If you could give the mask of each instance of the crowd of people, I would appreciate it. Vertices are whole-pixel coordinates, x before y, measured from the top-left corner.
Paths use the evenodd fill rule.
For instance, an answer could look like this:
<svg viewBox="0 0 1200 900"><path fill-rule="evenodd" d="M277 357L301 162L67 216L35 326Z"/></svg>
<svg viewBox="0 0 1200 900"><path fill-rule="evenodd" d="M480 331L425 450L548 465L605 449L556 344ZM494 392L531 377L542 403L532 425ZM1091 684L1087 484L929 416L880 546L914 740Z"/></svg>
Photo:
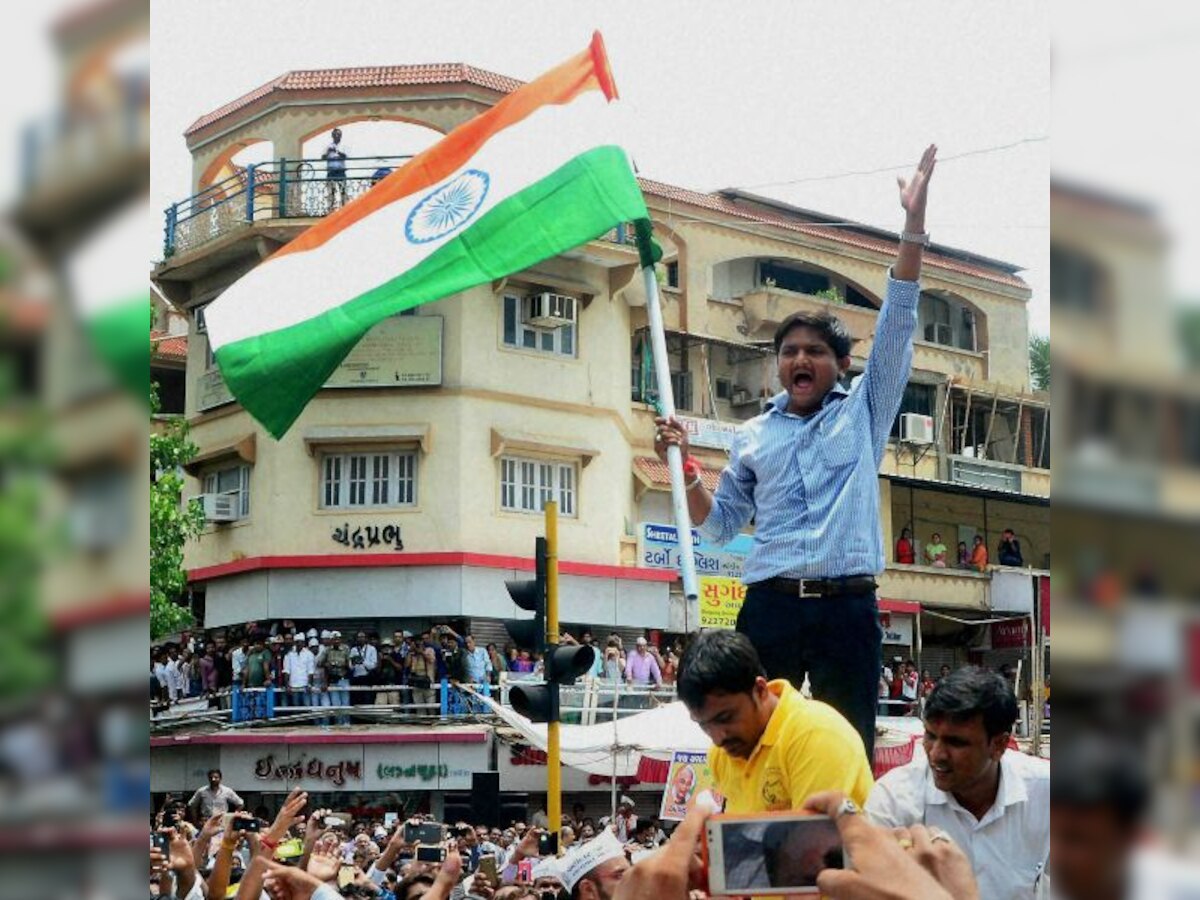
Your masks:
<svg viewBox="0 0 1200 900"><path fill-rule="evenodd" d="M959 541L952 565L948 553L948 549L939 532L933 532L921 552L921 564L939 568L956 568L981 572L986 572L990 563L989 551L981 535L975 534L970 548L965 541ZM1012 529L1005 529L997 548L996 562L1002 566L1021 567L1025 565L1020 543ZM904 527L895 545L895 562L902 564L917 565L918 545L914 539L910 528Z"/></svg>
<svg viewBox="0 0 1200 900"><path fill-rule="evenodd" d="M230 688L273 688L284 693L290 707L348 707L362 705L386 705L430 712L438 705L437 688L443 680L488 691L504 679L539 678L543 673L542 654L508 643L502 650L493 642L481 647L471 634L461 635L448 624L435 625L417 634L400 629L387 636L365 628L349 638L337 630L299 627L292 619L268 624L253 622L226 630L194 633L189 631L152 649L150 681L152 703L160 708L186 700L204 697L228 707ZM659 689L673 684L682 647L678 641L662 648L641 635L627 652L623 638L613 631L601 647L587 628L576 638L566 631L561 634L562 643L594 646L594 662L588 675L604 683ZM344 712L335 717L341 724L350 722Z"/></svg>

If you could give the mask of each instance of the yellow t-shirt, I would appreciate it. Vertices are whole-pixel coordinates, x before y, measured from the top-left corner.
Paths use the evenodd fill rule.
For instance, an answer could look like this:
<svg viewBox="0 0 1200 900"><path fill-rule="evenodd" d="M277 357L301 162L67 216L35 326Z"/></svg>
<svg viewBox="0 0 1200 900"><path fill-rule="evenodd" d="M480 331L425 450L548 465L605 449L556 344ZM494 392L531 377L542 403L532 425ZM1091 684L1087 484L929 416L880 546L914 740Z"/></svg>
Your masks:
<svg viewBox="0 0 1200 900"><path fill-rule="evenodd" d="M752 813L798 809L811 794L827 790L840 790L862 808L873 785L873 777L860 736L844 717L829 705L805 698L786 680L773 680L767 687L780 699L758 744L748 759L733 757L719 747L711 746L707 756L716 786L726 798L725 813Z"/></svg>

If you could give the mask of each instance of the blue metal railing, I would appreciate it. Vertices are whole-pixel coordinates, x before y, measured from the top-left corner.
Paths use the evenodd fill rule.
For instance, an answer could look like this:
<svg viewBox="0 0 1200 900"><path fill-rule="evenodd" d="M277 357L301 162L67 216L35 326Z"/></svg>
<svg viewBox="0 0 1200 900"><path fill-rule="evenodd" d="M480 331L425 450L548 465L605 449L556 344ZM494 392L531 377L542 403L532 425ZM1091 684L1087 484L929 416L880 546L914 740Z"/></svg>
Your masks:
<svg viewBox="0 0 1200 900"><path fill-rule="evenodd" d="M379 156L345 159L344 177L333 177L322 159L289 160L284 158L251 165L185 199L173 204L164 211L164 259L192 249L237 229L265 219L291 219L320 218L363 195L381 179L409 160L411 156ZM634 245L635 237L632 223L622 223L598 239L624 245Z"/></svg>

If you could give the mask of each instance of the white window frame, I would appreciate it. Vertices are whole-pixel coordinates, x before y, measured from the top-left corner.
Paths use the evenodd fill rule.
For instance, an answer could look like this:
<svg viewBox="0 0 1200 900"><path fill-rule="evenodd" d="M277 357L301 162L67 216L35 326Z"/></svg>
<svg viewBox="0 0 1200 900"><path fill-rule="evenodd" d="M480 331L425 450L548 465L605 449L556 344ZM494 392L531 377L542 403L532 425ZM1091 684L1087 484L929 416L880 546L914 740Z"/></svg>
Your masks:
<svg viewBox="0 0 1200 900"><path fill-rule="evenodd" d="M237 520L248 518L250 511L250 482L251 466L245 462L213 469L203 475L203 494L221 494L234 496L238 498L237 509ZM220 490L220 476L233 472L238 472L237 487Z"/></svg>
<svg viewBox="0 0 1200 900"><path fill-rule="evenodd" d="M360 510L409 508L418 505L418 451L413 448L374 448L367 450L321 452L318 458L318 508L324 510Z"/></svg>
<svg viewBox="0 0 1200 900"><path fill-rule="evenodd" d="M501 511L531 514L543 514L546 499L557 500L559 516L578 518L578 463L507 455L500 457L499 497Z"/></svg>
<svg viewBox="0 0 1200 900"><path fill-rule="evenodd" d="M502 299L500 331L501 345L508 349L527 352L535 352L557 358L574 359L578 357L579 335L579 320L577 316L575 323L555 328L546 328L530 325L521 321L522 305L521 297L507 293ZM506 338L505 323L511 307L515 316L514 329L515 340L511 343ZM527 346L526 338L533 340L534 346ZM568 352L562 348L567 342L571 348Z"/></svg>

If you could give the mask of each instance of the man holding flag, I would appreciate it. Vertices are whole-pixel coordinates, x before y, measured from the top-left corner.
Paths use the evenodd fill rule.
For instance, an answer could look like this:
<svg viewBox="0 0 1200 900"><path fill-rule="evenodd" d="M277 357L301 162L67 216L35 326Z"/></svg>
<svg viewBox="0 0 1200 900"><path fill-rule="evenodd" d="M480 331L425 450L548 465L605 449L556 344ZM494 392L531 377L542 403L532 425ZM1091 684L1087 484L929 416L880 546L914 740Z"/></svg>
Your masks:
<svg viewBox="0 0 1200 900"><path fill-rule="evenodd" d="M794 313L781 323L774 336L781 392L771 400L767 411L740 427L715 494L710 494L701 481L698 462L689 459L686 431L677 419L656 418L655 449L665 462L669 445L677 445L686 461L688 512L702 534L718 546L726 543L753 519L756 539L744 572L748 592L736 626L751 639L771 679L785 678L799 689L807 673L814 697L836 707L858 730L870 760L873 750L876 695L882 640L873 577L885 568L879 514L878 471L911 368L923 247L929 242L924 230L928 183L935 167L936 147L931 145L924 153L911 180L898 179L906 220L865 369L847 391L838 381L849 368L852 339L844 324L832 314Z"/></svg>

